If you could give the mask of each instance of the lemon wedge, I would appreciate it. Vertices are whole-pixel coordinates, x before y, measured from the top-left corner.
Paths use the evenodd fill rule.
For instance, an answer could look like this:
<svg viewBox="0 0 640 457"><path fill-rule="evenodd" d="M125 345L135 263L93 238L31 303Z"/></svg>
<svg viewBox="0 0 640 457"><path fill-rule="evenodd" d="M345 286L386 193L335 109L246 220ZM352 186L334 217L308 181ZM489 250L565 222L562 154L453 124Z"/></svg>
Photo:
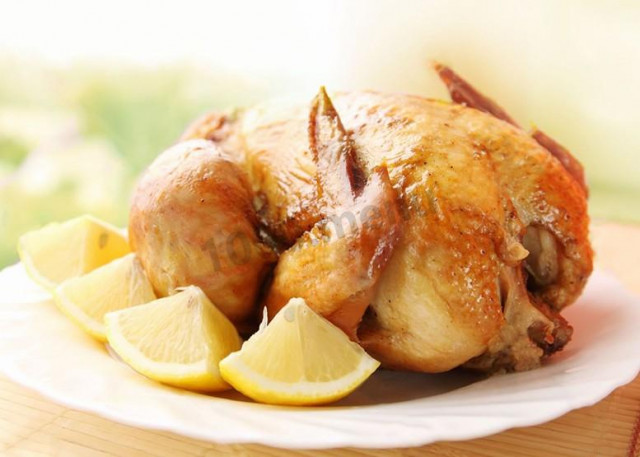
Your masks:
<svg viewBox="0 0 640 457"><path fill-rule="evenodd" d="M142 267L135 254L131 253L94 270L85 275L67 280L57 287L54 292L55 301L59 308L72 320L93 337L101 341L106 341L106 336L104 324L104 317L106 313L146 303L156 299L152 286L146 276Z"/></svg>
<svg viewBox="0 0 640 457"><path fill-rule="evenodd" d="M338 328L309 308L303 299L294 298L276 315L272 322L245 342L240 351L233 353L220 362L220 371L224 379L236 389L252 399L265 403L287 405L308 405L328 403L344 397L361 385L379 367L379 362L368 355L360 346L353 342Z"/></svg>
<svg viewBox="0 0 640 457"><path fill-rule="evenodd" d="M107 314L105 320L108 341L113 350L128 364L137 371L154 380L181 388L200 391L216 391L228 389L228 385L221 377L218 367L219 362L230 353L240 348L241 340L234 326L222 312L218 310L198 287L190 286L175 295L159 299L146 304Z"/></svg>
<svg viewBox="0 0 640 457"><path fill-rule="evenodd" d="M18 252L26 270L33 279L47 289L51 291L64 280L84 274L130 252L128 242L116 227L110 225L91 216L86 215L61 223L52 223L40 229L26 233L19 239Z"/></svg>

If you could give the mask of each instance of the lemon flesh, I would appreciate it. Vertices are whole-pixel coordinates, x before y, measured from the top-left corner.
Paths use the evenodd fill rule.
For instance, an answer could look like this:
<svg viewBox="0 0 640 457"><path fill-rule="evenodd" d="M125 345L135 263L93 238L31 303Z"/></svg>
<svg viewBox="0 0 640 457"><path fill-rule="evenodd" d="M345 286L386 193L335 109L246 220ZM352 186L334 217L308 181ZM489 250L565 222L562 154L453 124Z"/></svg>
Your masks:
<svg viewBox="0 0 640 457"><path fill-rule="evenodd" d="M368 355L360 346L353 342L338 328L309 308L303 299L295 298L279 311L271 323L244 343L241 350L226 357L220 364L220 370L224 379L236 389L252 399L265 403L288 405L308 405L328 403L344 397L361 385L379 367L379 362Z"/></svg>
<svg viewBox="0 0 640 457"><path fill-rule="evenodd" d="M153 289L142 267L135 254L131 253L94 270L85 275L67 280L57 287L54 293L55 302L66 315L89 334L100 341L106 342L104 319L106 313L150 302L156 299Z"/></svg>
<svg viewBox="0 0 640 457"><path fill-rule="evenodd" d="M42 286L51 291L64 280L82 275L115 259L123 256L131 252L127 239L120 233L118 228L90 216L86 215L61 223L52 223L40 229L26 233L18 241L18 252L21 260L30 276Z"/></svg>
<svg viewBox="0 0 640 457"><path fill-rule="evenodd" d="M218 366L219 362L230 353L239 349L242 341L233 325L224 314L215 307L198 287L190 286L175 295L159 299L146 304L107 314L105 320L108 341L113 350L128 364L137 371L154 380L181 388L200 391L216 391L228 389L228 385L221 377Z"/></svg>

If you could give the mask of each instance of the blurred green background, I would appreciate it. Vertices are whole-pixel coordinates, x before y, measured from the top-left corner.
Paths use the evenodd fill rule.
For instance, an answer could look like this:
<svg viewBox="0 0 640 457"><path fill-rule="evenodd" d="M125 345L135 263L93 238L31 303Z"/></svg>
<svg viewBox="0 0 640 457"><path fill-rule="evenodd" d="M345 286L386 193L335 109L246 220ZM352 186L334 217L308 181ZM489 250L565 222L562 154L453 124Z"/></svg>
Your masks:
<svg viewBox="0 0 640 457"><path fill-rule="evenodd" d="M291 0L268 2L245 0L212 4L199 0L156 4L151 16L145 2L115 0L98 13L91 4L77 0L44 1L31 0L14 3L0 14L0 267L16 261L15 243L20 234L51 221L59 221L87 212L122 226L126 225L130 191L137 176L152 159L175 140L187 124L204 111L252 104L269 97L290 94L310 98L322 83L331 90L368 88L448 98L444 89L428 66L429 58L446 62L507 108L523 126L532 121L573 151L585 166L591 190L591 217L640 222L640 92L636 89L640 76L640 4L632 1L526 0L515 2L487 0L480 9L473 0L326 0L321 7Z"/></svg>
<svg viewBox="0 0 640 457"><path fill-rule="evenodd" d="M138 66L120 64L116 70L98 65L75 65L65 69L16 59L0 59L0 186L0 268L17 260L16 243L20 234L51 221L61 221L82 213L90 213L121 226L126 226L130 191L137 175L151 162L156 155L174 142L188 123L207 110L227 108L237 103L254 103L260 92L253 89L253 99L246 96L240 80L183 64L151 69Z"/></svg>

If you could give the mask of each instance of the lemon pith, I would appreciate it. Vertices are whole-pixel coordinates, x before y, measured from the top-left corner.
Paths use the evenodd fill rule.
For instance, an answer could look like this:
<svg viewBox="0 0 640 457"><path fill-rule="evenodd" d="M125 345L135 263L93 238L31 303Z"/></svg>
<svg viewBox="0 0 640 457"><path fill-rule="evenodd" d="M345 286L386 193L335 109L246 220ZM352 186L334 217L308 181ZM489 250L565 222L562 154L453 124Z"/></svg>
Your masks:
<svg viewBox="0 0 640 457"><path fill-rule="evenodd" d="M302 299L292 299L263 331L257 333L244 343L241 350L226 357L220 364L220 370L223 378L236 389L253 399L265 403L295 405L308 405L332 402L349 394L365 381L379 366L379 362L369 356L362 348L352 341L339 329L309 308Z"/></svg>
<svg viewBox="0 0 640 457"><path fill-rule="evenodd" d="M159 299L146 304L107 314L105 320L108 341L113 350L128 364L137 371L154 380L171 385L192 390L207 391L215 391L229 389L228 385L219 374L218 362L227 355L241 346L241 340L233 324L213 305L199 288L191 285L175 295Z"/></svg>

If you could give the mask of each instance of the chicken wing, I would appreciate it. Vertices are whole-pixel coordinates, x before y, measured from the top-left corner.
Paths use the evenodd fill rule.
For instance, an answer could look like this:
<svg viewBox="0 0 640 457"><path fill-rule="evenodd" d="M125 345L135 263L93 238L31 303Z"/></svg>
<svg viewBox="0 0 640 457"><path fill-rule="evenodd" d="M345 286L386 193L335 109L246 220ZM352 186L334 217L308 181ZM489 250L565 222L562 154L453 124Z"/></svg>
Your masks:
<svg viewBox="0 0 640 457"><path fill-rule="evenodd" d="M293 297L303 297L312 309L324 316L354 339L364 312L371 302L379 279L401 234L401 220L397 201L385 167L375 167L366 181L353 145L326 93L323 88L313 102L309 123L309 142L317 167L317 180L316 193L319 207L323 218L299 238L295 244L281 255L266 300L267 309L272 317Z"/></svg>

